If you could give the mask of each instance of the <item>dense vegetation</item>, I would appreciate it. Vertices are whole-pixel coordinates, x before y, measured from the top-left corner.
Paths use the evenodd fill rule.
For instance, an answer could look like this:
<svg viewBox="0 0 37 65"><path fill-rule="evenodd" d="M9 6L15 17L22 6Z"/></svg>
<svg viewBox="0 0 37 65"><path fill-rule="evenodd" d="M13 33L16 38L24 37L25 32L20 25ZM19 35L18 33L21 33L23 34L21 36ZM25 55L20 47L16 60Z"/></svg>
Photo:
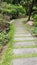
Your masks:
<svg viewBox="0 0 37 65"><path fill-rule="evenodd" d="M34 14L36 15L32 18L34 18L34 23L33 32L35 35L36 37L37 35L37 14Z"/></svg>
<svg viewBox="0 0 37 65"><path fill-rule="evenodd" d="M2 2L0 6L0 13L1 11L4 16L5 14L9 16L10 16L10 20L12 18L13 19L14 17L14 19L18 17L20 14L24 14L26 12L24 8L20 5L16 6L18 5L8 4L6 3L8 2Z"/></svg>
<svg viewBox="0 0 37 65"><path fill-rule="evenodd" d="M9 23L8 22L13 19L21 17L29 16L28 19L29 21L31 16L32 17L34 22L34 27L33 32L36 33L37 36L37 2L36 4L37 0L16 0L18 1L14 0L3 0L1 1L0 2L0 39L1 43L0 41L1 44L5 43L4 44L8 42L9 39L5 39L8 37L7 35L9 31ZM5 40L6 41L4 41L4 40Z"/></svg>
<svg viewBox="0 0 37 65"><path fill-rule="evenodd" d="M10 26L8 22L5 20L0 19L0 46L5 45L8 43L9 39L8 34L10 27L8 26Z"/></svg>
<svg viewBox="0 0 37 65"><path fill-rule="evenodd" d="M34 23L33 33L35 33L37 37L37 2L36 4L37 0L16 0L18 1L14 0L3 0L1 1L0 2L0 44L6 44L7 43L9 39L8 34L10 28L9 27L9 23L8 22L13 19L23 17L28 16L28 20L30 20L30 16L31 18L32 16Z"/></svg>

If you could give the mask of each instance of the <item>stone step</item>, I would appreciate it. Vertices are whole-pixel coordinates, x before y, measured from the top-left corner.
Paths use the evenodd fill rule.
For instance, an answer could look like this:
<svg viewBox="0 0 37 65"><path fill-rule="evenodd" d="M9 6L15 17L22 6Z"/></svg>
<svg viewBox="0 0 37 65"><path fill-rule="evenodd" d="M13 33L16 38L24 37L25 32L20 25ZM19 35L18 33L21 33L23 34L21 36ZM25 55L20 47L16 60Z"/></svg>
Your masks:
<svg viewBox="0 0 37 65"><path fill-rule="evenodd" d="M18 29L20 28L15 28L15 30L16 30L20 31L18 30L22 31L26 31L27 30L22 28Z"/></svg>
<svg viewBox="0 0 37 65"><path fill-rule="evenodd" d="M29 32L27 31L19 30L15 30L16 35L17 34L21 33L20 34L24 33L25 34L29 34Z"/></svg>
<svg viewBox="0 0 37 65"><path fill-rule="evenodd" d="M13 49L13 53L18 55L19 54L28 54L37 53L37 48L22 48L18 49Z"/></svg>
<svg viewBox="0 0 37 65"><path fill-rule="evenodd" d="M14 25L15 29L25 29L26 30L23 25L19 25L21 24L17 25L15 23L15 27Z"/></svg>
<svg viewBox="0 0 37 65"><path fill-rule="evenodd" d="M21 31L23 32L18 31L20 32L16 31L18 32L13 33L16 34L25 34L28 33L26 34L30 33L26 31L25 32Z"/></svg>
<svg viewBox="0 0 37 65"><path fill-rule="evenodd" d="M14 42L37 42L37 40L14 40Z"/></svg>
<svg viewBox="0 0 37 65"><path fill-rule="evenodd" d="M15 30L15 33L24 33L27 34L25 33L30 34L29 31L23 30Z"/></svg>
<svg viewBox="0 0 37 65"><path fill-rule="evenodd" d="M17 27L17 26L15 26L15 30L23 30L24 31L25 30L26 31L26 29L23 28L20 28L20 26ZM21 27L23 27L22 25ZM18 28L19 27L19 28Z"/></svg>
<svg viewBox="0 0 37 65"><path fill-rule="evenodd" d="M33 38L30 37L20 38L21 37L17 38L15 36L14 40L16 41L25 40L36 40L36 39L32 37Z"/></svg>
<svg viewBox="0 0 37 65"><path fill-rule="evenodd" d="M13 60L12 65L37 65L37 57L32 57L34 58L27 58L15 59Z"/></svg>
<svg viewBox="0 0 37 65"><path fill-rule="evenodd" d="M16 42L15 41L14 46L29 46L36 45L37 43L37 42Z"/></svg>
<svg viewBox="0 0 37 65"><path fill-rule="evenodd" d="M21 34L22 33L18 34L17 33L13 35L16 36L33 36L30 34L25 34L27 33Z"/></svg>
<svg viewBox="0 0 37 65"><path fill-rule="evenodd" d="M24 31L30 32L28 31L24 28L21 28L15 27L15 31L19 31L17 32L21 31L19 32L26 32Z"/></svg>
<svg viewBox="0 0 37 65"><path fill-rule="evenodd" d="M15 32L21 32L19 33L24 32L25 34L25 30L15 30ZM27 33L27 32L26 31L26 33Z"/></svg>
<svg viewBox="0 0 37 65"><path fill-rule="evenodd" d="M14 35L15 38L33 38L37 39L37 37L31 36L26 36L28 35L21 36ZM20 33L18 34L20 35ZM24 33L23 32L23 34L24 34Z"/></svg>

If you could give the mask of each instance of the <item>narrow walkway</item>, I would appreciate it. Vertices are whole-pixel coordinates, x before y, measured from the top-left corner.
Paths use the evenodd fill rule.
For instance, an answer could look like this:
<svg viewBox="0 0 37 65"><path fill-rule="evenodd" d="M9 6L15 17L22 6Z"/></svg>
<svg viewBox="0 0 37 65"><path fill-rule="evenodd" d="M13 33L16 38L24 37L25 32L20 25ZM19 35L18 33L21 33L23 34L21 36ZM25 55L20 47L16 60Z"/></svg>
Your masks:
<svg viewBox="0 0 37 65"><path fill-rule="evenodd" d="M27 31L25 26L24 28L23 21L26 19L19 19L15 21L14 24L15 29L14 38L14 46L13 53L15 57L16 58L12 60L12 62L13 60L12 65L37 65L37 57L34 55L37 54L37 48L35 48L35 47L37 43L35 40L36 40L31 34L28 30Z"/></svg>

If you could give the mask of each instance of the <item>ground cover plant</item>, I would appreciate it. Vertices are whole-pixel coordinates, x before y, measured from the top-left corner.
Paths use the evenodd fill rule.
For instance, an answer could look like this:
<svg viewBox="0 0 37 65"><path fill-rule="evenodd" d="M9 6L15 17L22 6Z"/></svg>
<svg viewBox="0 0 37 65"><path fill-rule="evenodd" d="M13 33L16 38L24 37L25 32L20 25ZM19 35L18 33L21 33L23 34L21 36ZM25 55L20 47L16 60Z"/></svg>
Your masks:
<svg viewBox="0 0 37 65"><path fill-rule="evenodd" d="M35 14L33 18L34 19L34 23L33 32L35 35L36 37L37 35L37 14Z"/></svg>
<svg viewBox="0 0 37 65"><path fill-rule="evenodd" d="M3 56L2 57L3 61L2 61L1 65L10 65L12 57L12 54L11 54L13 46L13 40L14 32L14 28L13 23L10 23L10 30L8 34L9 39L10 39L7 45L7 48Z"/></svg>

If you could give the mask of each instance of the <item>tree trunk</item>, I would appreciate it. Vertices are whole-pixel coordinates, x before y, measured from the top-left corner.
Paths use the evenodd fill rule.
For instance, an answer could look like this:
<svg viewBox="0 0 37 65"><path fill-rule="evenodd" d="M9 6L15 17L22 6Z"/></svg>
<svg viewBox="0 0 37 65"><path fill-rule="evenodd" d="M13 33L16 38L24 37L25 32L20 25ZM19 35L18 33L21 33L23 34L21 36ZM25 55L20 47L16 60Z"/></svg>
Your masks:
<svg viewBox="0 0 37 65"><path fill-rule="evenodd" d="M28 20L29 22L30 18L32 11L34 4L34 0L32 0L32 2L29 6L29 14Z"/></svg>

